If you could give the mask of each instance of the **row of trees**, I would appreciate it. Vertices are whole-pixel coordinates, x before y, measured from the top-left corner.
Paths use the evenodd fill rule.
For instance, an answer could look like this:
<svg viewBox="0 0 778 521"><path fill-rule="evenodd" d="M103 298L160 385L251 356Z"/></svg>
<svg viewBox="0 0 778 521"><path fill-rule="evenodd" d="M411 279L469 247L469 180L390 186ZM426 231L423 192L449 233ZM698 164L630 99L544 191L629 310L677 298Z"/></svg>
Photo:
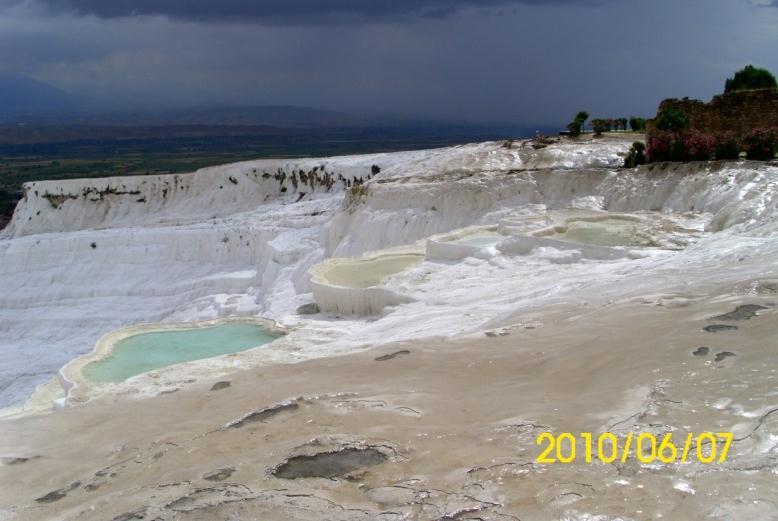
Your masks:
<svg viewBox="0 0 778 521"><path fill-rule="evenodd" d="M644 118L634 117L629 118L605 119L592 119L592 127L595 134L600 134L604 132L615 131L627 131L629 129L635 132L640 132L645 131L646 125L646 121Z"/></svg>
<svg viewBox="0 0 778 521"><path fill-rule="evenodd" d="M596 135L600 135L605 132L616 131L626 131L629 127L632 131L639 132L644 131L646 126L646 119L637 117L630 118L592 119L590 123L592 129ZM580 135L584 130L586 121L590 118L587 111L581 111L575 117L567 126L568 132L574 136Z"/></svg>

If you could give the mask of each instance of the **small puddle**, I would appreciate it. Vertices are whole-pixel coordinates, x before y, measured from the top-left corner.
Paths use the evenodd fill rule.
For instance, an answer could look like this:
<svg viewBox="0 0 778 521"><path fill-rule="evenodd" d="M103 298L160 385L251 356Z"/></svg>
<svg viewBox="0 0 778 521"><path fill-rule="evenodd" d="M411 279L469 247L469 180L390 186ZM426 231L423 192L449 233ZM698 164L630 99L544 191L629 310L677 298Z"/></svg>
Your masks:
<svg viewBox="0 0 778 521"><path fill-rule="evenodd" d="M360 469L375 466L384 462L387 458L383 453L373 448L345 448L340 450L331 452L323 452L312 455L297 456L290 458L276 468L272 473L274 477L285 479L312 478L333 478L343 476Z"/></svg>

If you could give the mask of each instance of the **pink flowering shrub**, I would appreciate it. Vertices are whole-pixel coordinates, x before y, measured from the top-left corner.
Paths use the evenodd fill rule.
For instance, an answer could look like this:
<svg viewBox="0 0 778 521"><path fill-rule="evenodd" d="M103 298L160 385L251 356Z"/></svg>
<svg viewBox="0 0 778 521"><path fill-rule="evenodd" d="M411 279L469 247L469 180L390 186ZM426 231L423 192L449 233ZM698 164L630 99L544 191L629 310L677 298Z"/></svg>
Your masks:
<svg viewBox="0 0 778 521"><path fill-rule="evenodd" d="M683 137L683 144L685 159L691 161L704 161L712 159L715 153L717 141L715 136L711 134L706 134L693 129Z"/></svg>
<svg viewBox="0 0 778 521"><path fill-rule="evenodd" d="M754 129L739 140L734 132L728 131L716 135L704 133L694 129L675 131L665 131L659 130L648 133L646 153L648 162L669 161L704 161L713 159L726 160L737 159L740 155L741 151L745 151L748 158L756 160L770 160L775 158L778 151L778 127Z"/></svg>
<svg viewBox="0 0 778 521"><path fill-rule="evenodd" d="M663 132L655 132L648 135L646 154L649 162L669 161L670 148L672 143L672 137L670 134Z"/></svg>
<svg viewBox="0 0 778 521"><path fill-rule="evenodd" d="M778 147L778 129L774 128L760 128L754 129L745 136L742 141L742 146L745 151L748 158L758 160L769 160L774 158Z"/></svg>

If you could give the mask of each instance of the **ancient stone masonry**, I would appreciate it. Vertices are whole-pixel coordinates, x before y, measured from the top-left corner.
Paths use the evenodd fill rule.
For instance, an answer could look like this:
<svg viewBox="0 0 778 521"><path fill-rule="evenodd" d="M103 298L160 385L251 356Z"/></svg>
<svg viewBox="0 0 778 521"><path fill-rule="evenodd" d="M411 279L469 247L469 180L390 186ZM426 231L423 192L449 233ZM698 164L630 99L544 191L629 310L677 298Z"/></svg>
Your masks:
<svg viewBox="0 0 778 521"><path fill-rule="evenodd" d="M667 99L661 102L658 113L666 109L676 109L684 112L689 119L689 129L711 134L733 132L740 138L754 128L761 128L778 127L778 90L772 89L760 89L729 92L716 96L708 103L693 99ZM649 133L656 130L655 119L648 122L647 129Z"/></svg>

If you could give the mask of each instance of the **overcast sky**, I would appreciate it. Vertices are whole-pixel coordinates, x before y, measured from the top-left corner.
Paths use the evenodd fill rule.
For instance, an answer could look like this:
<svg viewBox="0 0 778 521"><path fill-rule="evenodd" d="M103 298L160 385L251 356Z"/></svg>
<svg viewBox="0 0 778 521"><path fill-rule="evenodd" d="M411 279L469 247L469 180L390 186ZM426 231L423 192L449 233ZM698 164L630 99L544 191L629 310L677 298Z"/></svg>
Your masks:
<svg viewBox="0 0 778 521"><path fill-rule="evenodd" d="M291 104L377 114L409 114L484 123L536 123L565 121L582 108L597 116L652 115L661 98L690 96L707 99L722 90L725 78L749 62L778 71L778 0L163 0L0 0L0 72L20 73L116 107L185 104Z"/></svg>

